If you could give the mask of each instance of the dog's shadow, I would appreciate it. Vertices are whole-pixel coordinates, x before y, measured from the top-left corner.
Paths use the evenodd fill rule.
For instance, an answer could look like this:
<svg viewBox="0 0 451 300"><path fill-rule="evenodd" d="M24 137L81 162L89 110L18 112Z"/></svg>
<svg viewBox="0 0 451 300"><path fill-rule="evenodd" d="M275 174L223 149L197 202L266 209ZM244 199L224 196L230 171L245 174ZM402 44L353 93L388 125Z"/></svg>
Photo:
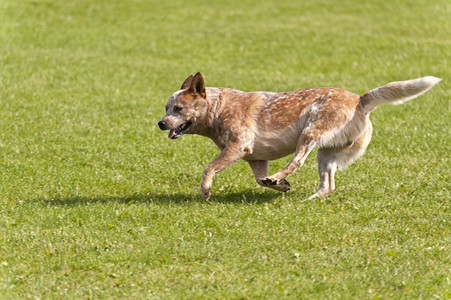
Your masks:
<svg viewBox="0 0 451 300"><path fill-rule="evenodd" d="M208 201L203 200L199 195L187 193L148 193L128 195L108 196L76 196L66 197L56 196L49 199L39 199L40 202L53 206L73 206L108 203L115 202L125 204L134 204L132 203L165 205L170 204L183 205L195 203L200 203L205 204L212 203L235 204L262 204L274 202L278 198L283 197L281 193L269 191L259 192L245 191L241 193L228 193L212 195L211 199Z"/></svg>

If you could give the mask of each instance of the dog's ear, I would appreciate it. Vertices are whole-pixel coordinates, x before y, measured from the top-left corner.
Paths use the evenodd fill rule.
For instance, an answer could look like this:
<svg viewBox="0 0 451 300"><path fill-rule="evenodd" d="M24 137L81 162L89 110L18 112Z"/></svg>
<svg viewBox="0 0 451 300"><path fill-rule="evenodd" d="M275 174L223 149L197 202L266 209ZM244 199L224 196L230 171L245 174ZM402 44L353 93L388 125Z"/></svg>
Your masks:
<svg viewBox="0 0 451 300"><path fill-rule="evenodd" d="M202 75L199 71L198 73L196 73L191 82L191 85L189 89L192 93L196 93L203 97L204 98L206 98L206 94L205 83Z"/></svg>
<svg viewBox="0 0 451 300"><path fill-rule="evenodd" d="M192 75L190 75L183 83L181 87L182 91L183 90L190 88L192 81L194 76Z"/></svg>

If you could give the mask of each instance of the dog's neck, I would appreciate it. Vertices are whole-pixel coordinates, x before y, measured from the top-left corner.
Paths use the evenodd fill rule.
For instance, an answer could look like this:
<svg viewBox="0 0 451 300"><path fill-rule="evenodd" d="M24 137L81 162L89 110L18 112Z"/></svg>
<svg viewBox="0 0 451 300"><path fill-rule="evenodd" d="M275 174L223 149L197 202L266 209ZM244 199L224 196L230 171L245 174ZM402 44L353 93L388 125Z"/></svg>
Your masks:
<svg viewBox="0 0 451 300"><path fill-rule="evenodd" d="M219 110L222 110L222 103L223 105L222 96L222 89L218 88L208 88L207 86L206 90L207 94L206 102L207 100L207 113L206 124L209 129L212 125L216 117Z"/></svg>
<svg viewBox="0 0 451 300"><path fill-rule="evenodd" d="M207 87L206 90L207 97L206 98L206 111L205 118L202 122L198 122L195 131L192 133L212 138L214 134L212 131L214 126L213 125L216 119L218 114L223 108L223 103L221 95L222 95L222 89L218 88L211 88Z"/></svg>

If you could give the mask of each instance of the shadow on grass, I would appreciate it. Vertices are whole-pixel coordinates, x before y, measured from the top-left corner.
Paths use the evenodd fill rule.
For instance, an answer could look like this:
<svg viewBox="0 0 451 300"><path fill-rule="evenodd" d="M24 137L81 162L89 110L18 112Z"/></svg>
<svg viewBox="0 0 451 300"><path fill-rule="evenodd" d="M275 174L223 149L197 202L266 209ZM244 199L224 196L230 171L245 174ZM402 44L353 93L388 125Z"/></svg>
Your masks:
<svg viewBox="0 0 451 300"><path fill-rule="evenodd" d="M140 203L149 204L160 204L164 205L173 204L183 205L195 203L205 204L212 203L237 204L259 204L270 203L276 200L277 198L282 197L281 193L269 191L261 192L257 193L249 191L245 191L241 193L218 194L212 196L209 201L205 201L198 195L178 193L152 193L128 195L110 196L79 196L63 197L57 196L51 199L38 199L38 201L47 205L60 206L72 206L102 203L109 203L114 202L126 204Z"/></svg>

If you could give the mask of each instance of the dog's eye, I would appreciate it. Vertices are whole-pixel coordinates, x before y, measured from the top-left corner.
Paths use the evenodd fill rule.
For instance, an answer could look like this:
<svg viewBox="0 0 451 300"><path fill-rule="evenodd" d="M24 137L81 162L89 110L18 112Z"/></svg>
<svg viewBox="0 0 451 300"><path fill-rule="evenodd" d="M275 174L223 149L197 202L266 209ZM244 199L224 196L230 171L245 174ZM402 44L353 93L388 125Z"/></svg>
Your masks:
<svg viewBox="0 0 451 300"><path fill-rule="evenodd" d="M174 112L178 112L182 111L183 108L180 106L174 106L173 110Z"/></svg>

